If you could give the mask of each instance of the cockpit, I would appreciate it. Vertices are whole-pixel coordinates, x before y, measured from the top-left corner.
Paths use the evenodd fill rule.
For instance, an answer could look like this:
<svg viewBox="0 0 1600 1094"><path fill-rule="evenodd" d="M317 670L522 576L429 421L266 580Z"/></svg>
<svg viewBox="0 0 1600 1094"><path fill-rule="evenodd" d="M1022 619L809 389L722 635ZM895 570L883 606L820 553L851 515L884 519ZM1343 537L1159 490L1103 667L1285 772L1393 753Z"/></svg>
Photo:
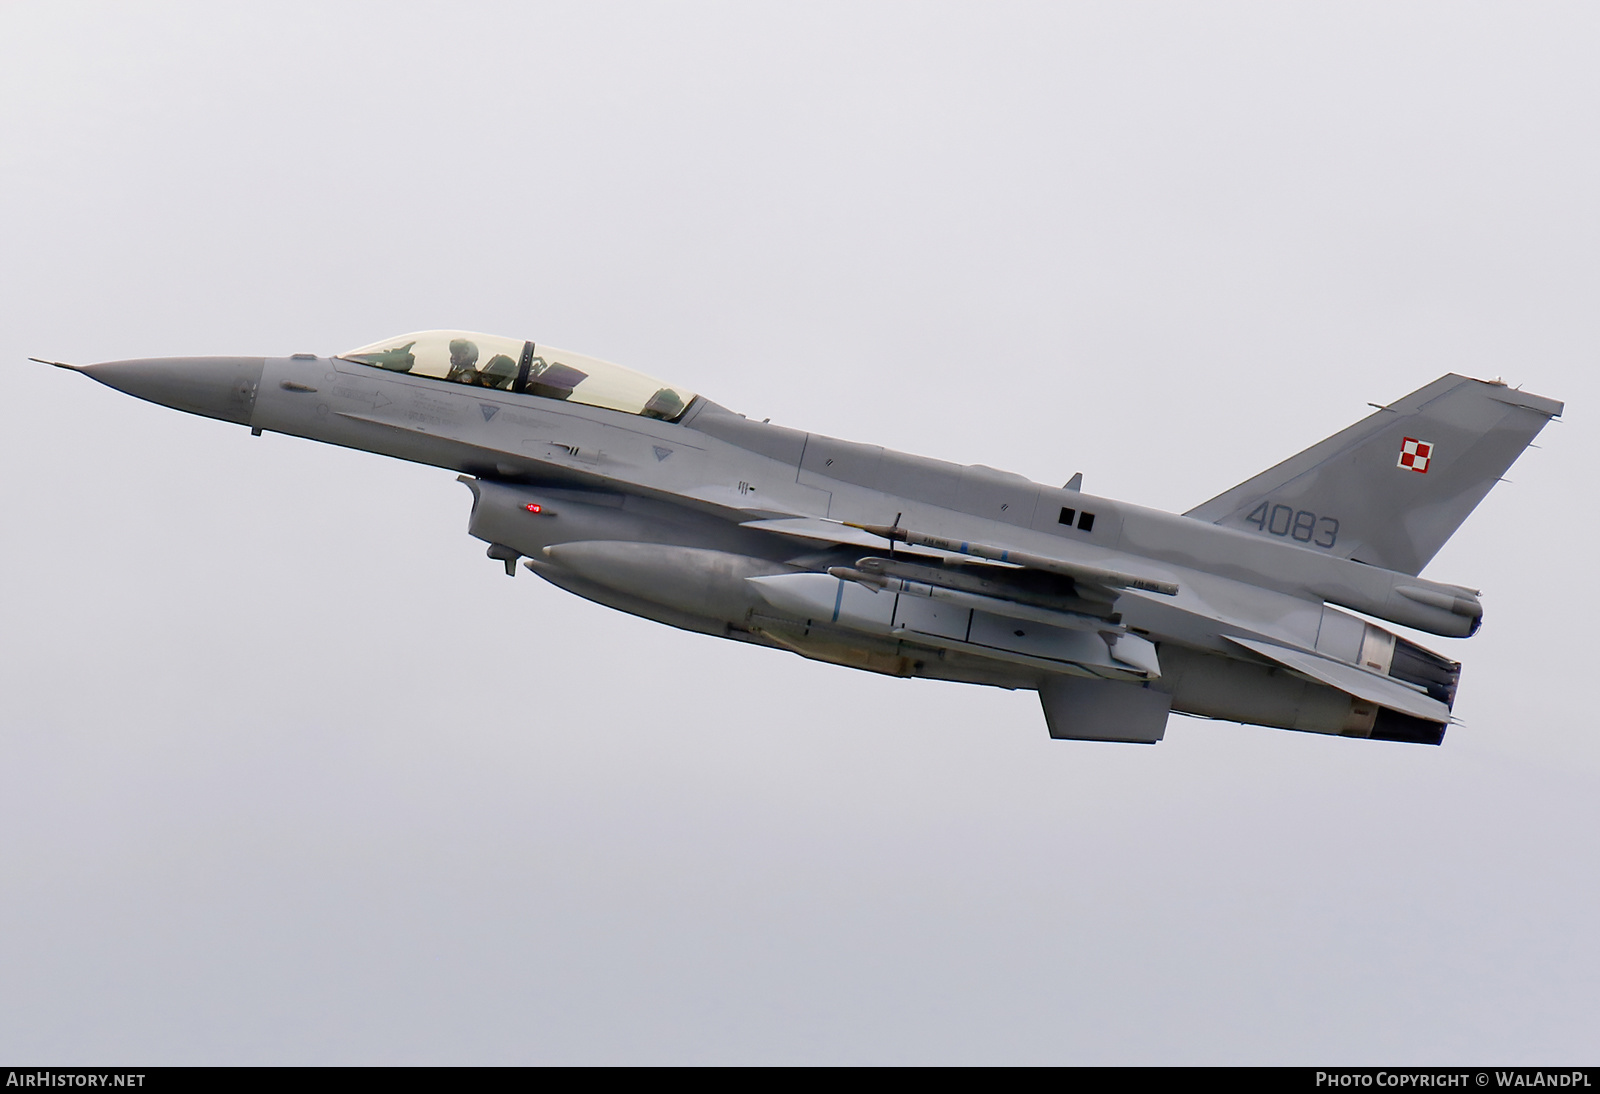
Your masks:
<svg viewBox="0 0 1600 1094"><path fill-rule="evenodd" d="M341 354L339 358L374 367L440 381L566 401L667 421L678 421L695 397L695 393L669 387L652 378L612 363L531 342L472 332L437 330L400 335Z"/></svg>

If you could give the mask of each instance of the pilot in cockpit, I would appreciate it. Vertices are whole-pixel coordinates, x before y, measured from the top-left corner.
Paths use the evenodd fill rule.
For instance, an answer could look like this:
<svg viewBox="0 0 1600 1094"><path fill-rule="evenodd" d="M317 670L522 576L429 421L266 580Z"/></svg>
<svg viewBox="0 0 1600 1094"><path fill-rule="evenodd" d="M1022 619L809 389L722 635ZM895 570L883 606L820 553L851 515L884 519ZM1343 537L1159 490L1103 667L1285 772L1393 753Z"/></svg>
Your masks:
<svg viewBox="0 0 1600 1094"><path fill-rule="evenodd" d="M475 343L466 339L454 339L449 342L450 358L450 368L446 380L453 382L472 384L478 383L478 374L475 367L479 356L479 351Z"/></svg>

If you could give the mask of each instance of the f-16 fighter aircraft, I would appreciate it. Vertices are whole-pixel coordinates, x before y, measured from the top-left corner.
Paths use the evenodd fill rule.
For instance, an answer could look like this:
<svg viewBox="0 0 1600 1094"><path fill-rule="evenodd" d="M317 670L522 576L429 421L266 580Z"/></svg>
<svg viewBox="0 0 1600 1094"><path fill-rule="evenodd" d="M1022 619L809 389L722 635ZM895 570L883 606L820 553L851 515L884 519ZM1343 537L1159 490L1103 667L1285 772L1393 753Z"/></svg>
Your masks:
<svg viewBox="0 0 1600 1094"><path fill-rule="evenodd" d="M519 567L584 598L665 624L877 673L1037 690L1052 738L1149 743L1162 739L1170 712L1332 735L1438 745L1450 720L1461 665L1361 617L1368 616L1447 637L1472 636L1483 618L1477 592L1417 575L1562 404L1494 383L1449 374L1180 516L1082 492L1078 475L1061 489L981 466L963 466L750 420L697 394L593 358L528 341L454 330L406 334L335 356L176 358L109 362L75 369L124 393L199 415L455 470L474 497L468 529L513 576Z"/></svg>

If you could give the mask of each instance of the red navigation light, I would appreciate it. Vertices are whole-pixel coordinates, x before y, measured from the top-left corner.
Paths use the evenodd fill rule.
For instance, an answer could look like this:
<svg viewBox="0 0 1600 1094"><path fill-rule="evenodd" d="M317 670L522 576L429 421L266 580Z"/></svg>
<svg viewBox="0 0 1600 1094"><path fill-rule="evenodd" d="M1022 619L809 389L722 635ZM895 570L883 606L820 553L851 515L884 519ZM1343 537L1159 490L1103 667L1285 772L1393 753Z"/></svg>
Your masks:
<svg viewBox="0 0 1600 1094"><path fill-rule="evenodd" d="M528 503L525 507L528 512L535 514L540 514L543 510L541 505L537 503Z"/></svg>

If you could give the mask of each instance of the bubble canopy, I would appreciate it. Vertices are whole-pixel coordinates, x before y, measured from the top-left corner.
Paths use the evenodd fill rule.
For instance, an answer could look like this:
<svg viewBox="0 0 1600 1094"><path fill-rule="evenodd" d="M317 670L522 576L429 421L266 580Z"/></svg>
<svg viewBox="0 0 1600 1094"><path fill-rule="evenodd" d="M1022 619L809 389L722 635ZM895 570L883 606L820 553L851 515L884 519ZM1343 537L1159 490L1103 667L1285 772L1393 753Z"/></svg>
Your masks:
<svg viewBox="0 0 1600 1094"><path fill-rule="evenodd" d="M677 421L695 397L695 393L664 385L660 381L609 362L528 341L467 331L433 330L392 337L339 355L342 359L377 368L440 381L565 401L668 421Z"/></svg>

